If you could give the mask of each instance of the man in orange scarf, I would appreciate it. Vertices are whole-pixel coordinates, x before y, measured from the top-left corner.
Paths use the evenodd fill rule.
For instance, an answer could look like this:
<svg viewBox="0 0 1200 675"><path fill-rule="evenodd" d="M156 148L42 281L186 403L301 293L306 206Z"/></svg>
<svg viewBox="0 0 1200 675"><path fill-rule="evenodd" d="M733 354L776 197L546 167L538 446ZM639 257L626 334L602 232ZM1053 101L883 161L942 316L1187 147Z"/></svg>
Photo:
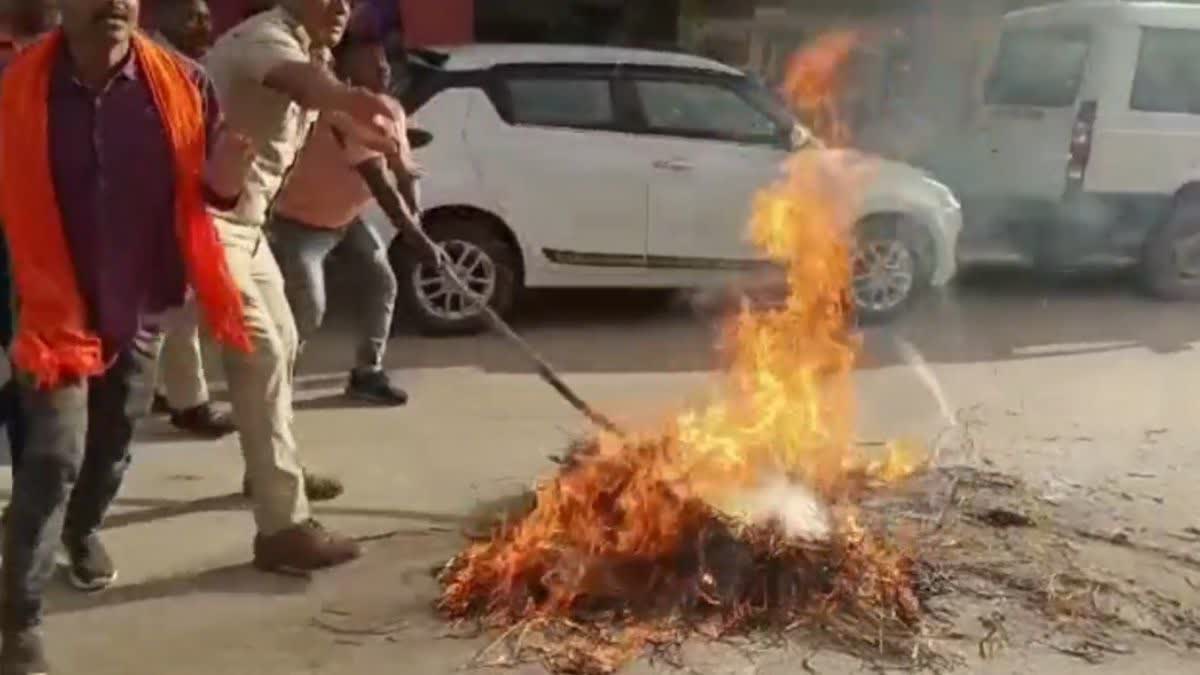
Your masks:
<svg viewBox="0 0 1200 675"><path fill-rule="evenodd" d="M12 262L18 318L12 351L30 432L24 459L16 476L4 540L3 599L0 608L0 675L29 675L48 672L40 637L43 592L61 542L69 557L69 580L84 590L98 590L112 583L117 573L96 533L129 465L134 419L149 408L150 389L144 381L152 355L139 354L136 338L154 331L163 312L182 303L190 286L215 337L235 349L249 350L242 299L232 279L205 203L222 201L204 186L206 154L217 133L219 111L213 89L200 69L137 33L137 0L63 0L61 29L22 50L6 69L0 87L0 215ZM213 160L221 164L229 153L216 150Z"/></svg>

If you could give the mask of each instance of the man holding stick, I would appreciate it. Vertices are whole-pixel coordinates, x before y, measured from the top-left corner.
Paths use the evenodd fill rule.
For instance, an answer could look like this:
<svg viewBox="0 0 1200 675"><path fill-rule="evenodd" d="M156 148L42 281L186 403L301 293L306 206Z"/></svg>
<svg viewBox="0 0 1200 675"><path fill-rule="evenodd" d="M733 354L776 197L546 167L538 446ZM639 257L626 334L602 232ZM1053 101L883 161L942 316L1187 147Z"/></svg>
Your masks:
<svg viewBox="0 0 1200 675"><path fill-rule="evenodd" d="M329 49L340 40L350 15L347 0L282 0L278 6L236 25L216 42L205 59L230 127L248 136L253 155L241 174L241 193L234 208L215 211L216 224L235 281L245 301L248 330L255 349L249 354L229 349L223 350L234 415L241 442L259 533L254 542L254 563L260 569L283 572L304 571L347 562L360 554L354 541L326 530L310 518L305 475L299 463L293 429L293 369L298 347L296 325L285 295L283 278L263 231L272 205L319 112L357 120L362 142L378 152L395 153L399 142L392 132L394 111L381 95L337 81L328 67Z"/></svg>

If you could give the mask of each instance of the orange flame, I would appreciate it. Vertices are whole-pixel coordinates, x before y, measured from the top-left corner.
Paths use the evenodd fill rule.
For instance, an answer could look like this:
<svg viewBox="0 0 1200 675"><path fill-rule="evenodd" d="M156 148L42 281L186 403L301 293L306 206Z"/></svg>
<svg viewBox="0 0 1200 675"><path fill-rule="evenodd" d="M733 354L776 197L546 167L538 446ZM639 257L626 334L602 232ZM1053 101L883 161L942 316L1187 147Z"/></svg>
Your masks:
<svg viewBox="0 0 1200 675"><path fill-rule="evenodd" d="M637 442L603 435L572 465L538 486L534 511L461 554L446 571L440 608L450 617L485 616L500 626L539 617L564 617L615 601L629 609L642 604L678 608L697 595L712 605L724 606L707 588L696 588L696 557L705 555L704 541L714 527L713 507L734 513L737 494L782 478L832 505L867 480L895 481L913 471L913 453L897 445L882 459L864 457L855 445L852 373L859 346L850 324L850 250L853 219L865 174L859 161L846 161L844 153L800 151L787 162L785 178L762 191L755 202L751 228L753 239L771 258L786 268L790 293L782 307L763 310L745 307L728 327L731 360L727 378L713 403L680 415L665 432ZM856 522L851 503L840 509L831 543L845 575L844 585L823 596L827 601L901 603L908 617L917 616L907 585L907 557L872 539ZM831 123L837 120L834 94L853 45L852 36L837 34L795 57L787 90L800 108L823 110ZM760 540L754 547L772 556L786 550ZM798 562L807 555L802 547L791 552Z"/></svg>
<svg viewBox="0 0 1200 675"><path fill-rule="evenodd" d="M804 483L830 498L867 473L879 479L898 479L911 472L912 455L895 446L886 460L872 462L858 455L854 439L855 418L852 373L860 345L850 329L850 250L856 208L871 171L862 159L848 153L800 151L789 160L785 178L759 193L750 227L753 240L771 259L786 267L789 295L782 309L743 310L729 329L733 353L729 379L720 398L702 410L687 412L678 419L678 432L693 484L703 496L718 503L730 489L752 485L773 474ZM856 40L852 33L837 33L819 40L793 57L784 90L796 108L817 113L813 118L825 127L818 132L844 142L849 135L837 111L836 94Z"/></svg>

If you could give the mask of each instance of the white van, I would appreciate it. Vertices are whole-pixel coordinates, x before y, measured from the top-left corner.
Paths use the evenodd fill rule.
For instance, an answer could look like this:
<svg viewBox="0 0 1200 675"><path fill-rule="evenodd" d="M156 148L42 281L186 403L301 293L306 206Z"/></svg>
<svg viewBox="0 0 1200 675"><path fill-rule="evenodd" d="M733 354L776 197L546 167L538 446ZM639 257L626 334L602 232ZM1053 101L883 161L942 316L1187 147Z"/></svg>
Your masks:
<svg viewBox="0 0 1200 675"><path fill-rule="evenodd" d="M1200 234L1200 4L1102 1L1063 3L1009 13L981 88L978 108L968 137L934 161L938 172L962 198L966 222L959 249L960 262L1020 261L1046 268L1073 268L1095 265L1142 264L1151 290L1168 297L1200 297L1200 271L1191 240Z"/></svg>

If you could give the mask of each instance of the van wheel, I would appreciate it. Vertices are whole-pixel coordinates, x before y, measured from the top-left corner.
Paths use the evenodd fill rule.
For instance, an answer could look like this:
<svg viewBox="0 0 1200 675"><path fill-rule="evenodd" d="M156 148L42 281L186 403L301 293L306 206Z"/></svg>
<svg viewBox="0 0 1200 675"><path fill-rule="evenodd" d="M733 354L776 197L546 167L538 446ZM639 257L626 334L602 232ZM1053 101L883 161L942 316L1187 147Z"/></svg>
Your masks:
<svg viewBox="0 0 1200 675"><path fill-rule="evenodd" d="M1162 299L1176 301L1200 301L1200 196L1192 195L1178 199L1168 218L1151 233L1145 245L1141 265L1141 275L1144 286L1149 293Z"/></svg>
<svg viewBox="0 0 1200 675"><path fill-rule="evenodd" d="M897 216L880 216L867 219L860 224L852 260L852 295L857 316L862 323L879 323L888 321L903 313L929 286L932 276L932 248L923 232Z"/></svg>
<svg viewBox="0 0 1200 675"><path fill-rule="evenodd" d="M466 219L448 219L429 225L429 233L448 255L458 276L479 299L474 301L455 289L438 271L418 262L409 254L402 241L398 240L391 247L390 256L399 287L396 325L410 320L418 332L428 335L476 334L488 326L479 309L478 300L485 301L495 311L503 316L511 310L515 299L517 282L517 252L490 232L488 225Z"/></svg>

